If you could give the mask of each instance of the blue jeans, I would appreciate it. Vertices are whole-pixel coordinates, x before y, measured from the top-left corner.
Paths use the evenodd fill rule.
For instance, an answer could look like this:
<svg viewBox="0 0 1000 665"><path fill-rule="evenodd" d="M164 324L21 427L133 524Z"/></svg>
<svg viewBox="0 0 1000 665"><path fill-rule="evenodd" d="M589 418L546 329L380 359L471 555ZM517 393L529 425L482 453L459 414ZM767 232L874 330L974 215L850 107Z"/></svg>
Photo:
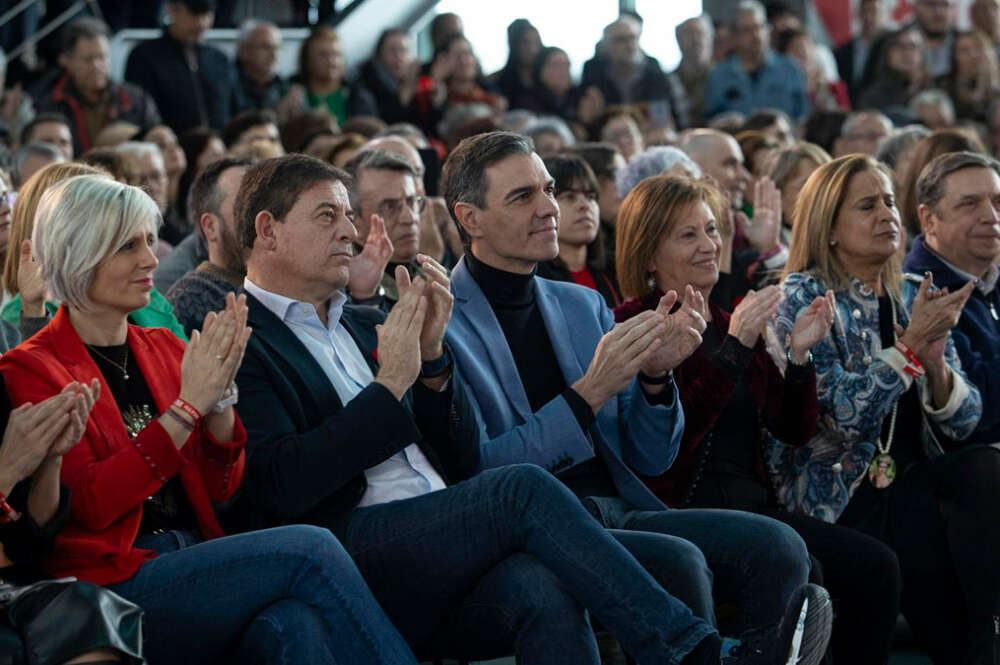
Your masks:
<svg viewBox="0 0 1000 665"><path fill-rule="evenodd" d="M794 590L809 580L810 560L805 543L791 527L771 518L741 511L714 509L697 509L637 510L620 498L588 497L583 502L606 528L625 531L623 542L671 593L675 593L672 580L681 580L685 599L697 615L710 620L716 604L735 607L735 615L724 623L724 632L735 636L745 630L767 626L779 622ZM690 542L700 550L709 570L709 585L699 598L689 598L690 594L704 588L695 581L685 580L670 563L671 551L659 552L650 545L648 535L668 534ZM657 569L667 571L667 579L658 578ZM638 549L630 547L638 538L644 547ZM703 577L705 572L692 567L692 573Z"/></svg>
<svg viewBox="0 0 1000 665"><path fill-rule="evenodd" d="M289 526L259 531L203 542L194 533L177 531L137 538L136 547L156 550L160 555L144 564L132 579L110 586L113 591L144 608L146 620L146 656L151 665L181 663L214 663L235 655L240 663L311 665L342 663L378 663L392 665L416 665L416 661L409 648L375 601L348 555L328 530L307 526Z"/></svg>
<svg viewBox="0 0 1000 665"><path fill-rule="evenodd" d="M586 607L640 664L677 664L705 637L716 632L709 623L694 616L688 607L665 591L610 533L589 516L575 496L547 471L533 465L515 465L486 471L453 487L419 497L354 510L342 540L386 613L420 657L485 658L514 649L520 663L598 663L593 635L583 618Z"/></svg>

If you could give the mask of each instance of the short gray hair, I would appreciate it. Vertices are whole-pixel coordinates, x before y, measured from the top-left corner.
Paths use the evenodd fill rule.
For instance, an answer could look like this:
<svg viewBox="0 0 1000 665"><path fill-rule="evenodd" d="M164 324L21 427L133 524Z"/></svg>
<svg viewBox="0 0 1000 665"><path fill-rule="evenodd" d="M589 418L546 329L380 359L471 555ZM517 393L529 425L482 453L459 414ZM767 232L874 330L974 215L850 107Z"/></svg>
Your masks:
<svg viewBox="0 0 1000 665"><path fill-rule="evenodd" d="M944 197L947 177L959 171L970 168L980 168L991 169L1000 177L1000 162L989 156L982 154L970 152L953 152L940 155L932 160L922 169L916 184L916 202L918 206L923 205L933 209Z"/></svg>
<svg viewBox="0 0 1000 665"><path fill-rule="evenodd" d="M272 22L253 18L248 18L240 24L237 43L240 47L247 42L254 31L261 27L266 27L274 29L278 31L280 37L280 31L276 25Z"/></svg>
<svg viewBox="0 0 1000 665"><path fill-rule="evenodd" d="M881 140L875 154L876 159L884 163L891 168L895 169L900 156L906 149L931 135L931 131L923 125L911 124L894 130Z"/></svg>
<svg viewBox="0 0 1000 665"><path fill-rule="evenodd" d="M146 141L125 141L114 148L115 151L121 154L137 158L141 158L147 155L152 155L154 159L158 160L163 168L163 157L161 149L157 144Z"/></svg>
<svg viewBox="0 0 1000 665"><path fill-rule="evenodd" d="M757 0L740 0L737 4L733 16L733 23L739 20L740 16L745 13L755 13L760 18L762 22L767 23L767 13L763 4Z"/></svg>
<svg viewBox="0 0 1000 665"><path fill-rule="evenodd" d="M99 264L122 246L139 231L146 230L156 235L161 219L157 204L142 189L122 184L104 175L80 175L54 184L42 196L37 211L31 240L34 254L41 267L42 278L56 299L83 311L93 308L88 294Z"/></svg>
<svg viewBox="0 0 1000 665"><path fill-rule="evenodd" d="M688 170L690 177L697 179L702 177L702 171L698 164L681 149L671 146L655 146L647 149L632 158L625 168L620 170L616 179L616 187L619 198L623 200L634 187L645 178L658 175L675 167L680 166Z"/></svg>
<svg viewBox="0 0 1000 665"><path fill-rule="evenodd" d="M524 109L514 109L505 112L500 121L500 129L503 131L510 131L516 133L523 133L524 129L535 121L538 117L534 112Z"/></svg>
<svg viewBox="0 0 1000 665"><path fill-rule="evenodd" d="M948 124L954 124L956 118L956 114L954 104L949 96L944 90L934 88L921 91L914 96L909 105L910 112L919 116L918 109L922 106L932 104L937 104L943 106L949 119Z"/></svg>
<svg viewBox="0 0 1000 665"><path fill-rule="evenodd" d="M394 153L382 150L375 149L360 152L344 165L344 170L350 175L353 182L352 186L348 188L349 198L352 210L356 213L360 213L360 184L362 172L366 170L387 170L410 175L416 180L418 175L416 166L409 160Z"/></svg>
<svg viewBox="0 0 1000 665"><path fill-rule="evenodd" d="M29 157L34 156L41 157L47 159L53 163L59 163L65 161L65 156L59 148L52 144L44 142L34 142L22 146L14 153L13 170L13 175L16 186L23 184L21 175L23 166Z"/></svg>
<svg viewBox="0 0 1000 665"><path fill-rule="evenodd" d="M530 138L535 141L540 134L550 133L558 135L566 147L570 147L576 144L575 137L567 124L563 119L553 116L545 116L538 118L527 125L520 133Z"/></svg>
<svg viewBox="0 0 1000 665"><path fill-rule="evenodd" d="M846 138L852 133L855 125L867 116L876 116L888 126L890 131L894 128L894 124L890 118L884 114L875 110L866 109L853 111L847 114L841 126L840 136Z"/></svg>

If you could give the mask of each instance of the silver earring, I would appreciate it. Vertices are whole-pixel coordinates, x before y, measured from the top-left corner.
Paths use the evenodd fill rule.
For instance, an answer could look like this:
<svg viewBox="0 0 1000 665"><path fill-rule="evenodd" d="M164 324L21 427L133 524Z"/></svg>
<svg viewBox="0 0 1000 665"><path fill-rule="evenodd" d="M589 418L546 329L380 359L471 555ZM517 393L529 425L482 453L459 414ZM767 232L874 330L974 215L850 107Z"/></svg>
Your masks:
<svg viewBox="0 0 1000 665"><path fill-rule="evenodd" d="M646 283L649 291L654 291L657 287L655 278L654 273L650 272L647 276L647 281Z"/></svg>
<svg viewBox="0 0 1000 665"><path fill-rule="evenodd" d="M837 241L833 239L832 238L829 242L829 246L831 247L835 247L837 245Z"/></svg>

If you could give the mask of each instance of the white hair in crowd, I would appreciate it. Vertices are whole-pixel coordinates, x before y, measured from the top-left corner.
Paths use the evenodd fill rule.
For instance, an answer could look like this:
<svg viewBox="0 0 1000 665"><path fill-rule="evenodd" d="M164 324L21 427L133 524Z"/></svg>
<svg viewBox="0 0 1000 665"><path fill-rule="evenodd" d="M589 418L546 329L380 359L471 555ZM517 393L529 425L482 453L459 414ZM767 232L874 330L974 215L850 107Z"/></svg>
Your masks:
<svg viewBox="0 0 1000 665"><path fill-rule="evenodd" d="M527 125L522 131L518 132L535 140L538 135L545 133L551 133L559 136L565 146L570 147L576 144L575 137L568 125L563 119L555 116L544 116L538 118Z"/></svg>
<svg viewBox="0 0 1000 665"><path fill-rule="evenodd" d="M956 117L956 113L953 101L949 95L944 90L933 88L918 92L912 99L909 105L910 112L919 116L919 111L922 106L937 105L941 107L943 118L948 125L954 124Z"/></svg>
<svg viewBox="0 0 1000 665"><path fill-rule="evenodd" d="M616 187L619 198L623 200L637 184L645 178L665 173L677 169L682 171L684 175L696 179L701 178L702 174L701 168L681 149L671 146L654 146L633 157L624 169L620 170L616 178Z"/></svg>
<svg viewBox="0 0 1000 665"><path fill-rule="evenodd" d="M745 13L755 13L761 21L766 24L767 20L766 10L763 4L757 0L741 0L737 4L733 16L737 21L741 15Z"/></svg>
<svg viewBox="0 0 1000 665"><path fill-rule="evenodd" d="M156 204L142 189L122 184L105 175L80 175L56 183L43 194L37 210L32 237L32 247L44 280L55 298L81 310L92 308L88 293L98 265L140 231L156 233L162 220Z"/></svg>
<svg viewBox="0 0 1000 665"><path fill-rule="evenodd" d="M125 141L114 148L116 152L132 157L141 158L148 154L153 156L154 159L160 163L160 167L164 169L162 152L157 144L146 141Z"/></svg>

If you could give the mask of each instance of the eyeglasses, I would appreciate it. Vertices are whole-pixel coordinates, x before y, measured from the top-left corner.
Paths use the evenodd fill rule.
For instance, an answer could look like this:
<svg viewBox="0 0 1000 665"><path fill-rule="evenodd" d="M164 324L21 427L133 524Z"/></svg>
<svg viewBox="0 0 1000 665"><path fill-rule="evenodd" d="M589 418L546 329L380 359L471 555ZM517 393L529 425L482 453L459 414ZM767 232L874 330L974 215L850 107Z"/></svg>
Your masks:
<svg viewBox="0 0 1000 665"><path fill-rule="evenodd" d="M402 211L405 206L407 208L416 215L418 215L423 212L426 206L426 199L422 196L412 196L395 199L385 199L377 206L377 213L385 219L395 219Z"/></svg>

